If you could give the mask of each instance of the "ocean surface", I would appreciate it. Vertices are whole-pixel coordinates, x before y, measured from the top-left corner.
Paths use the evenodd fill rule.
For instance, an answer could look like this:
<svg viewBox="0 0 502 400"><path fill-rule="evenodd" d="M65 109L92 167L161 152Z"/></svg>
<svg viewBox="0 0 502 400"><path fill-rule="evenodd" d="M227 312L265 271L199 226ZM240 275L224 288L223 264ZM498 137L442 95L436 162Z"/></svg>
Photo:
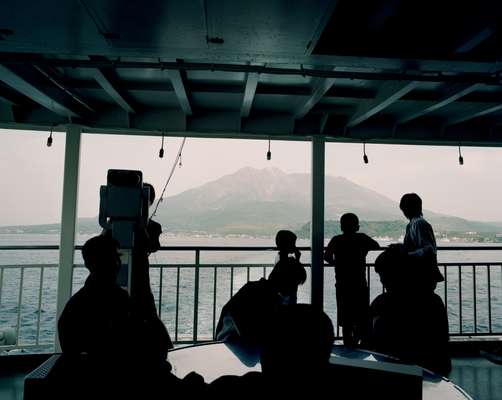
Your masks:
<svg viewBox="0 0 502 400"><path fill-rule="evenodd" d="M213 324L217 322L222 306L248 279L255 280L268 275L270 267L246 267L258 264L271 264L276 256L274 251L200 251L198 310L197 324L194 323L195 251L161 251L150 256L152 289L158 303L161 317L174 340L192 340L196 324L197 340L210 339L213 333ZM50 250L0 250L0 330L13 327L18 337L18 345L29 351L50 351L54 342L56 310L57 268L58 252ZM502 333L502 250L470 250L465 251L439 251L438 258L440 263L483 263L475 268L471 265L448 267L446 271L446 283L440 283L436 290L447 306L451 334L490 333L490 319L492 333ZM273 238L227 237L193 237L165 235L161 235L162 246L274 246ZM60 242L58 234L0 234L0 245L56 245ZM336 322L336 308L333 267L327 267L325 271L324 299L326 312ZM370 268L370 294L372 299L383 291L377 274ZM73 281L73 293L81 287L87 275L85 268L75 267ZM310 302L310 278L299 288L298 302ZM438 246L474 246L466 243L438 243ZM78 235L76 244L82 244L92 235ZM83 264L80 252L75 251L75 265ZM371 264L379 252L371 252L366 260ZM309 263L310 254L305 251L302 255L302 262ZM155 264L171 265L161 271ZM298 246L308 246L308 241L299 240ZM380 241L382 247L390 243L385 241ZM42 273L41 264L46 265ZM25 266L23 272L19 266Z"/></svg>

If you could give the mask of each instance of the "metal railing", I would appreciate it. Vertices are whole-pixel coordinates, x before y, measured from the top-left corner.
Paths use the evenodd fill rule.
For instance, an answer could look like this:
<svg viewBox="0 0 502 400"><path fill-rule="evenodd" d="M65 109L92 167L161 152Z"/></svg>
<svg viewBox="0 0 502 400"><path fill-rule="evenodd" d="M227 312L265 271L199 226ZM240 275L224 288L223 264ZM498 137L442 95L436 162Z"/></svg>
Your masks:
<svg viewBox="0 0 502 400"><path fill-rule="evenodd" d="M269 263L243 263L201 262L201 253L207 254L217 252L262 252L273 260L273 247L209 247L177 246L160 248L162 252L179 252L193 254L193 263L155 263L151 265L151 276L152 288L160 316L176 343L191 343L211 340L214 336L216 325L222 306L246 282L267 276L273 265ZM17 340L16 345L0 346L0 350L17 349L35 351L51 351L54 341L56 322L55 312L57 280L57 264L0 265L0 331L6 327L13 327ZM436 293L441 296L448 311L451 337L502 336L502 262L448 262L439 264L446 280L439 284ZM337 320L333 267L325 266L325 310L332 319ZM383 291L372 264L368 264L367 274L371 300ZM80 264L75 266L73 280L73 293L81 287L86 277L86 269ZM57 250L59 246L0 246L0 251L9 250ZM443 247L438 250L470 251L502 250L502 247L464 247ZM308 278L306 285L299 290L299 302L308 302L310 291ZM311 249L301 248L305 256ZM308 273L310 264L305 263Z"/></svg>

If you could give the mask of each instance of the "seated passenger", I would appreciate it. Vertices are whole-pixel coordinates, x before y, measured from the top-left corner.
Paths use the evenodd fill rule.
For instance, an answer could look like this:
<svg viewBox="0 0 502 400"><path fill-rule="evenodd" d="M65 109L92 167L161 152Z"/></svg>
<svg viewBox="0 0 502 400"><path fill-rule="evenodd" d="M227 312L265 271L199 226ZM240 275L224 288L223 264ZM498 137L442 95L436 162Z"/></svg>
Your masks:
<svg viewBox="0 0 502 400"><path fill-rule="evenodd" d="M335 393L335 386L330 376L331 367L329 361L334 338L334 331L332 323L328 316L322 311L309 304L282 305L274 312L264 339L261 354L261 362L262 372L250 372L241 377L235 376L223 376L211 383L209 387L211 398L259 398L263 396L274 398L304 398L315 393Z"/></svg>
<svg viewBox="0 0 502 400"><path fill-rule="evenodd" d="M82 248L82 254L86 268L90 271L83 287L69 299L58 322L59 339L63 353L68 355L116 353L120 356L127 341L126 335L129 335L131 323L131 305L128 293L117 285L117 275L121 265L118 243L109 236L99 236L89 239Z"/></svg>
<svg viewBox="0 0 502 400"><path fill-rule="evenodd" d="M117 275L121 264L118 249L118 243L109 236L101 235L89 239L82 248L84 262L90 273L83 287L71 297L66 305L58 322L59 338L64 357L59 364L59 374L64 376L61 392L67 394L66 390L73 391L72 382L80 387L86 395L128 395L137 390L143 394L166 389L173 391L184 390L185 383L170 373L171 367L166 358L169 343L166 329L158 318L152 319L149 313L143 314L144 308L136 306L128 293L117 284ZM87 382L82 387L82 381ZM187 391L192 386L188 384Z"/></svg>
<svg viewBox="0 0 502 400"><path fill-rule="evenodd" d="M299 261L293 258L287 258L279 261L275 266L267 279L262 278L258 281L252 281L245 284L225 305L222 310L216 331L216 340L239 342L251 346L256 346L261 344L268 329L272 313L280 306L284 304L294 304L296 300L296 291L298 286L306 281L306 271Z"/></svg>
<svg viewBox="0 0 502 400"><path fill-rule="evenodd" d="M375 270L379 275L386 292L378 296L372 303L370 309L372 320L371 345L374 350L386 354L397 357L403 361L419 365L442 375L447 375L451 369L451 363L448 352L448 321L446 309L440 297L432 292L425 292L414 287L422 274L421 265L410 263L410 258L394 247L385 251L377 257L375 264Z"/></svg>

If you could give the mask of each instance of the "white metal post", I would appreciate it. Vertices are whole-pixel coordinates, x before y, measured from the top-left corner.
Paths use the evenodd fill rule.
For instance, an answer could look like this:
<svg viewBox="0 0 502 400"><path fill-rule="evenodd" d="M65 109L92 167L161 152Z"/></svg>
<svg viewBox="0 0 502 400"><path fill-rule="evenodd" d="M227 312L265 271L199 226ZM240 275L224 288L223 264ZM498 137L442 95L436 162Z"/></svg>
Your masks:
<svg viewBox="0 0 502 400"><path fill-rule="evenodd" d="M311 302L315 307L323 308L323 301L324 263L323 259L324 243L324 206L325 192L324 188L325 178L325 139L320 136L312 136L312 156L311 185L311 263Z"/></svg>
<svg viewBox="0 0 502 400"><path fill-rule="evenodd" d="M74 259L75 235L76 229L77 207L80 153L81 131L81 126L71 124L67 126L66 133L63 191L61 229L59 257L58 282L57 301L57 315L56 324L68 300L71 296ZM56 351L61 352L58 334L56 328Z"/></svg>

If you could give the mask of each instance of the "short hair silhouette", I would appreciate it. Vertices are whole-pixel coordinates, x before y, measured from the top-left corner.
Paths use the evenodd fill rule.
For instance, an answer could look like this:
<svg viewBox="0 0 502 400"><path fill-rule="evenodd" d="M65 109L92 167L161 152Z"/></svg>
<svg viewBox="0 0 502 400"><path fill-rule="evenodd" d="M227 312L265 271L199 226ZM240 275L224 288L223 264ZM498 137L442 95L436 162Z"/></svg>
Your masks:
<svg viewBox="0 0 502 400"><path fill-rule="evenodd" d="M400 208L407 218L419 217L423 215L422 212L422 201L420 197L415 193L408 193L403 195L400 201Z"/></svg>
<svg viewBox="0 0 502 400"><path fill-rule="evenodd" d="M346 233L357 232L359 229L359 220L356 214L352 213L344 213L340 219L340 225L342 232Z"/></svg>
<svg viewBox="0 0 502 400"><path fill-rule="evenodd" d="M301 365L312 371L324 367L328 364L334 340L334 330L332 322L325 312L309 304L294 304L280 307L271 320L271 325L266 336L261 356L262 370L264 374L289 374L294 370L298 370ZM304 367L299 369L304 372Z"/></svg>
<svg viewBox="0 0 502 400"><path fill-rule="evenodd" d="M120 256L119 250L119 243L109 235L98 235L86 241L82 248L82 255L85 265L91 274L114 274L118 273Z"/></svg>
<svg viewBox="0 0 502 400"><path fill-rule="evenodd" d="M295 247L297 238L296 234L289 230L279 230L276 235L275 239L276 245L279 250L283 250L284 249L288 250Z"/></svg>
<svg viewBox="0 0 502 400"><path fill-rule="evenodd" d="M387 292L394 293L397 291L402 290L407 291L407 282L405 277L406 271L404 267L407 261L405 257L398 248L394 248L390 247L385 250L380 254L379 254L375 260L375 271L380 277L381 282Z"/></svg>
<svg viewBox="0 0 502 400"><path fill-rule="evenodd" d="M151 205L154 203L156 195L155 190L152 184L145 182L143 183L143 187L145 187L149 188L149 204Z"/></svg>

